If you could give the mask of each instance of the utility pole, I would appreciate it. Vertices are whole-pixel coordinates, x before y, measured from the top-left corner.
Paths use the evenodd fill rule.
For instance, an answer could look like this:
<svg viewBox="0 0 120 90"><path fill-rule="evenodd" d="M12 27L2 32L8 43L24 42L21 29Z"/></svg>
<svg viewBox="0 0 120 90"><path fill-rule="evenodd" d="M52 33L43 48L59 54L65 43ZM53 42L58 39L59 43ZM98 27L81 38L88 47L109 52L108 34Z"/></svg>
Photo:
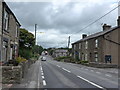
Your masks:
<svg viewBox="0 0 120 90"><path fill-rule="evenodd" d="M68 38L68 48L69 50L70 42L70 35Z"/></svg>
<svg viewBox="0 0 120 90"><path fill-rule="evenodd" d="M37 28L37 24L35 24L35 46L36 44L36 34Z"/></svg>

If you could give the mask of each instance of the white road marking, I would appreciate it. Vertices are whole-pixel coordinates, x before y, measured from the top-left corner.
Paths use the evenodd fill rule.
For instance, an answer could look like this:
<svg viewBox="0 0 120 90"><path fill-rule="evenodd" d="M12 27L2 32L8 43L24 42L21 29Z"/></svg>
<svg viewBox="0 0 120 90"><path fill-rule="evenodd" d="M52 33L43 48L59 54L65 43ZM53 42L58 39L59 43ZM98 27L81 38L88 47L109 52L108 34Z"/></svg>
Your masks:
<svg viewBox="0 0 120 90"><path fill-rule="evenodd" d="M41 73L41 75L44 75L44 73Z"/></svg>
<svg viewBox="0 0 120 90"><path fill-rule="evenodd" d="M41 72L43 70L41 66Z"/></svg>
<svg viewBox="0 0 120 90"><path fill-rule="evenodd" d="M110 77L112 77L112 75L106 74L105 75L105 76Z"/></svg>
<svg viewBox="0 0 120 90"><path fill-rule="evenodd" d="M84 69L87 70L89 69Z"/></svg>
<svg viewBox="0 0 120 90"><path fill-rule="evenodd" d="M73 65L75 64L69 63L66 64Z"/></svg>
<svg viewBox="0 0 120 90"><path fill-rule="evenodd" d="M43 80L43 85L46 86L46 82L47 81Z"/></svg>
<svg viewBox="0 0 120 90"><path fill-rule="evenodd" d="M41 70L41 73L43 73L43 70Z"/></svg>
<svg viewBox="0 0 120 90"><path fill-rule="evenodd" d="M42 76L42 80L43 79L46 77Z"/></svg>
<svg viewBox="0 0 120 90"><path fill-rule="evenodd" d="M118 73L116 70L115 73Z"/></svg>
<svg viewBox="0 0 120 90"><path fill-rule="evenodd" d="M95 86L103 90L107 90L101 86L98 85L84 78L80 76L76 76L79 78Z"/></svg>
<svg viewBox="0 0 120 90"><path fill-rule="evenodd" d="M89 70L93 72L95 71L93 70Z"/></svg>
<svg viewBox="0 0 120 90"><path fill-rule="evenodd" d="M88 67L86 68L90 68L92 67Z"/></svg>
<svg viewBox="0 0 120 90"><path fill-rule="evenodd" d="M57 67L60 67L58 64Z"/></svg>
<svg viewBox="0 0 120 90"><path fill-rule="evenodd" d="M64 70L70 73L72 72L64 68L61 68Z"/></svg>
<svg viewBox="0 0 120 90"><path fill-rule="evenodd" d="M100 72L96 72L98 74L102 74Z"/></svg>

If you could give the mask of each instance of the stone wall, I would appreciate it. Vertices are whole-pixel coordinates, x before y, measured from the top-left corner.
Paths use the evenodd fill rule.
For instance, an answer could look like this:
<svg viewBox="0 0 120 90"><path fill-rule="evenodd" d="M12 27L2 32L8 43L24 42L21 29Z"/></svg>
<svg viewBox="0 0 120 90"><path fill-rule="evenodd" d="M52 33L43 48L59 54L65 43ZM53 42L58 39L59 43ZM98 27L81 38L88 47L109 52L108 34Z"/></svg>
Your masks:
<svg viewBox="0 0 120 90"><path fill-rule="evenodd" d="M20 82L22 78L22 67L20 66L2 66L2 83L5 84L9 84L13 83L11 84L16 83L20 83Z"/></svg>
<svg viewBox="0 0 120 90"><path fill-rule="evenodd" d="M35 63L35 61L31 60L28 61L20 64L18 65L20 66L2 66L2 84L19 84L21 82L22 78L25 78L23 77L27 74L28 68L29 68L31 64Z"/></svg>
<svg viewBox="0 0 120 90"><path fill-rule="evenodd" d="M101 63L97 63L91 62L91 64L90 62L88 66L99 68L117 68L119 67L115 64L111 64Z"/></svg>

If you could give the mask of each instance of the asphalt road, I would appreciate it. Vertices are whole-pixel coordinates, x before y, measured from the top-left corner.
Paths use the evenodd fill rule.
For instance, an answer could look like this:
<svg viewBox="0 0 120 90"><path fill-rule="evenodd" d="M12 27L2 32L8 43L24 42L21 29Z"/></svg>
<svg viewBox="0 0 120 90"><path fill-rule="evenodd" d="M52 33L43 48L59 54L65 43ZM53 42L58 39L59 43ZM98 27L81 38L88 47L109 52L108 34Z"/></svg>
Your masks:
<svg viewBox="0 0 120 90"><path fill-rule="evenodd" d="M53 60L50 56L46 56L47 60L46 61L42 61L39 59L34 65L33 64L29 70L28 75L27 75L25 80L23 80L23 83L15 87L21 88L19 87L28 88L42 88L46 89L51 88L51 89L58 88L65 88L63 89L72 88L79 88L79 90L86 89L97 90L115 90L115 88L118 88L118 76L117 70L115 71L114 69L114 72L109 70L109 71L102 69L98 69L90 67L88 67L81 65L74 64L70 63L60 62ZM111 88L113 89L110 89Z"/></svg>

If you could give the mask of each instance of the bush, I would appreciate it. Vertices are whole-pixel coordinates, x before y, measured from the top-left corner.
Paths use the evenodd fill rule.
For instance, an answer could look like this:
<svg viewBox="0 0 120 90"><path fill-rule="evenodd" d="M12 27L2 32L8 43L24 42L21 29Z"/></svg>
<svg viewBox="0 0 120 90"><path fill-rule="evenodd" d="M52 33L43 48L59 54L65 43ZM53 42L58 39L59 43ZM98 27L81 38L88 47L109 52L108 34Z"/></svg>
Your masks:
<svg viewBox="0 0 120 90"><path fill-rule="evenodd" d="M53 60L62 61L69 59L70 61L71 57L67 56L61 56L63 57L58 57Z"/></svg>
<svg viewBox="0 0 120 90"><path fill-rule="evenodd" d="M27 60L21 57L17 57L16 60L19 64L20 63L27 61Z"/></svg>
<svg viewBox="0 0 120 90"><path fill-rule="evenodd" d="M22 48L24 49L21 48L19 51L19 55L24 58L28 60L29 59L31 58L33 54L32 55L32 50L26 49Z"/></svg>
<svg viewBox="0 0 120 90"><path fill-rule="evenodd" d="M80 62L81 64L88 63L88 61L82 60Z"/></svg>

